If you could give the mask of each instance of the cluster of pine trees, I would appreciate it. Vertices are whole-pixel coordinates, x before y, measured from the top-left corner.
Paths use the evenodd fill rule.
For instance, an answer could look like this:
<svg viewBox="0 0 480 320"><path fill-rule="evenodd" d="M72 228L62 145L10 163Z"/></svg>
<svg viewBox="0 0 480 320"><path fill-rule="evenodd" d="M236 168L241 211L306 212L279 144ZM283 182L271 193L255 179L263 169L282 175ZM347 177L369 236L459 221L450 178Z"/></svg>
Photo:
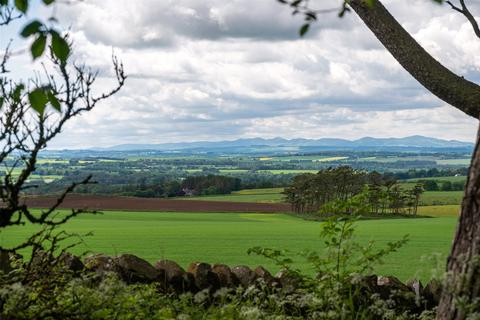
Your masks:
<svg viewBox="0 0 480 320"><path fill-rule="evenodd" d="M225 194L229 194L230 192L240 190L241 186L241 180L237 178L227 176L213 175L209 175L205 176L190 176L186 178L182 181L182 188L184 192L188 192L194 195L202 195Z"/></svg>
<svg viewBox="0 0 480 320"><path fill-rule="evenodd" d="M321 170L315 174L303 174L295 177L292 183L284 192L287 202L291 204L293 211L300 214L312 213L333 214L349 214L356 213L377 215L382 214L409 214L416 215L419 202L423 189L422 184L417 184L412 187L403 186L391 175L374 172L369 173L346 166Z"/></svg>

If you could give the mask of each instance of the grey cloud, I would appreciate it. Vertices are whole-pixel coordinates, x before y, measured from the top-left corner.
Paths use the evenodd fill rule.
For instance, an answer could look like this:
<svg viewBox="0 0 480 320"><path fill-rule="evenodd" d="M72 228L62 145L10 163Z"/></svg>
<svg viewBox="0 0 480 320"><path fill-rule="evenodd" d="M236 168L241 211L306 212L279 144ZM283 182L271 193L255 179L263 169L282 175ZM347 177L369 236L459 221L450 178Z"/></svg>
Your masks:
<svg viewBox="0 0 480 320"><path fill-rule="evenodd" d="M231 1L215 0L198 1L194 0L166 1L147 0L137 1L96 1L86 1L73 6L62 7L62 15L67 20L75 22L76 26L82 29L90 41L122 47L150 48L155 47L167 47L175 44L179 37L214 40L232 38L242 38L268 40L272 41L281 40L298 40L298 31L303 22L303 17L299 15L292 17L292 9L273 0L235 0ZM320 15L311 32L307 34L307 38L315 38L318 32L323 30L336 29L349 30L353 25L353 19L349 16L343 19L338 19L336 12ZM340 0L324 0L313 3L312 7L320 9L340 7Z"/></svg>
<svg viewBox="0 0 480 320"><path fill-rule="evenodd" d="M67 9L77 47L77 57L102 70L102 74L108 78L111 46L119 47L116 51L123 60L130 76L124 89L116 96L91 113L76 121L56 144L60 146L108 145L133 142L159 143L165 141L234 139L243 136L320 138L325 136L353 138L364 136L421 134L468 140L475 135L475 122L458 112L454 112L422 87L386 52L378 41L353 13L340 20L334 15L323 16L306 39L298 39L297 32L302 20L291 17L289 8L282 7L273 0L244 1L196 0L166 1L145 0L139 1L90 0L72 9ZM397 18L441 61L468 78L479 80L480 61L477 57L480 46L463 18L445 6L437 6L426 0L399 1L385 0L386 4ZM316 1L326 7L339 4L338 0ZM448 26L448 30L439 30L438 25ZM94 134L96 141L87 140Z"/></svg>

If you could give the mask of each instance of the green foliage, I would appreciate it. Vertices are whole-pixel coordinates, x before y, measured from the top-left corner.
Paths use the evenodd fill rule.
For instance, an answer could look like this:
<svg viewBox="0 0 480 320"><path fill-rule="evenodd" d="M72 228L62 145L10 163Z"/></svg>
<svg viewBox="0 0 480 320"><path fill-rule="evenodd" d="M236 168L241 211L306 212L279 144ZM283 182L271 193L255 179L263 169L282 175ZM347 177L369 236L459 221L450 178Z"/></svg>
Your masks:
<svg viewBox="0 0 480 320"><path fill-rule="evenodd" d="M27 319L35 318L50 319L249 319L421 319L433 319L434 314L429 311L416 310L412 295L405 293L398 296L392 295L387 299L362 288L363 277L358 274L351 275L350 272L365 271L367 267L401 246L401 242L390 244L384 249L376 250L371 247L358 247L362 249L360 253L354 252L357 247L349 244L353 239L353 218L329 220L322 225L322 237L327 243L326 254L302 253L316 268L319 274L314 277L302 274L299 270L290 267L293 260L285 256L285 251L257 248L250 251L274 260L278 265L283 266L289 271L288 276L301 281L292 286L285 285L282 289L268 286L261 280L248 288L222 289L211 295L206 289L195 294L189 293L178 295L166 293L155 283L147 285L127 285L121 281L112 273L97 274L84 272L78 273L66 271L58 259L37 259L33 269L42 272L33 274L29 281L20 282L10 276L1 278L0 295L0 318ZM363 257L359 260L352 259L348 254ZM23 273L21 265L15 272Z"/></svg>
<svg viewBox="0 0 480 320"><path fill-rule="evenodd" d="M364 191L345 200L335 199L331 201L326 203L321 207L319 212L323 216L341 216L347 213L352 216L367 215L371 213L371 209L368 200L370 196L366 187Z"/></svg>
<svg viewBox="0 0 480 320"><path fill-rule="evenodd" d="M236 191L240 189L241 179L226 176L212 175L208 175L206 176L191 176L187 177L183 180L181 184L183 189L188 190L194 194L212 195L213 194L227 194L233 191Z"/></svg>
<svg viewBox="0 0 480 320"><path fill-rule="evenodd" d="M397 305L395 300L382 301L378 296L369 296L368 290L360 289L364 276L369 274L373 271L376 264L381 264L385 257L401 248L408 240L408 236L404 236L401 240L387 243L386 247L377 249L375 243L371 241L364 245L356 241L354 224L359 219L349 216L343 217L332 217L322 224L320 236L325 245L325 249L320 252L316 251L290 252L283 250L255 247L250 249L248 253L262 256L272 261L283 270L291 279L298 279L298 286L304 289L304 294L314 296L317 302L316 316L322 319L381 319L403 319L425 317L429 318L435 316L426 312L421 315L413 315L402 310L402 305ZM315 272L314 276L304 273L292 266L294 261L290 254L304 258L312 265Z"/></svg>
<svg viewBox="0 0 480 320"><path fill-rule="evenodd" d="M426 191L422 196L420 201L420 205L459 205L461 204L464 195L464 191Z"/></svg>
<svg viewBox="0 0 480 320"><path fill-rule="evenodd" d="M314 214L319 212L323 215L359 214L366 215L393 214L409 214L416 215L417 209L423 189L420 184L414 185L409 189L398 184L395 178L389 174L380 174L374 171L368 174L364 171L354 169L348 166L340 166L340 167L321 170L316 174L307 174L296 176L290 186L285 189L286 201L291 204L294 211L299 214Z"/></svg>
<svg viewBox="0 0 480 320"><path fill-rule="evenodd" d="M292 9L292 15L300 14L304 16L305 23L299 28L299 34L302 38L308 31L311 23L317 20L319 15L331 13L337 13L338 17L342 18L347 13L351 11L349 4L350 0L339 0L340 8L326 9L317 9L310 6L309 0L276 0L281 4L290 6ZM362 0L367 7L372 8L378 0ZM444 0L431 0L439 4L446 2Z"/></svg>
<svg viewBox="0 0 480 320"><path fill-rule="evenodd" d="M45 50L47 38L45 35L41 34L35 39L35 40L32 44L31 49L32 57L35 59L41 56Z"/></svg>
<svg viewBox="0 0 480 320"><path fill-rule="evenodd" d="M46 48L49 40L51 44L51 51L54 57L55 57L65 64L70 54L70 46L65 37L62 37L56 28L48 26L39 20L34 20L27 22L20 32L20 35L24 38L29 38L31 37L35 39L32 43L30 49L32 56L34 60L40 57L44 54ZM6 14L4 18L4 23L6 24L13 20L18 18L21 16L26 16L30 8L30 0L14 0L13 5L7 0L2 0L0 3L0 10L5 10ZM42 0L43 5L48 6L55 2L55 0ZM18 16L13 15L13 10L16 10L22 15ZM55 17L50 17L48 20L52 22L56 21Z"/></svg>
<svg viewBox="0 0 480 320"><path fill-rule="evenodd" d="M61 61L65 63L68 58L70 54L70 47L66 39L59 34L59 33L52 29L50 33L52 37L52 50L53 54Z"/></svg>
<svg viewBox="0 0 480 320"><path fill-rule="evenodd" d="M64 228L71 233L83 233L94 229L94 235L86 238L85 243L72 249L71 253L80 254L86 251L111 255L122 253L136 254L152 263L163 257L175 260L185 268L193 261L203 261L211 263L225 263L232 266L244 264L254 267L262 265L272 272L277 272L280 268L271 260L267 260L255 255L247 256L246 252L250 247L261 246L267 248L276 248L287 253L292 252L315 250L323 252L324 245L318 238L320 223L282 214L240 213L143 212L132 211L106 211L101 215L91 215L79 216L67 224ZM399 251L384 259L385 263L377 266L375 273L393 275L405 281L415 275L424 282L429 281L433 264L420 258L436 251L447 257L452 240L445 235L453 234L458 216L447 216L438 218L363 220L356 223L356 241L365 245L372 239L379 244L385 244L394 239L401 239L404 234L410 233L410 241ZM37 231L36 227L28 224L21 228L2 231L1 246L10 247ZM311 264L303 258L297 258L292 266L314 276ZM436 215L434 209L421 212L426 215ZM28 257L28 252L21 252L24 256ZM459 213L458 206L455 212Z"/></svg>
<svg viewBox="0 0 480 320"><path fill-rule="evenodd" d="M302 279L307 283L316 283L316 279L321 278L327 281L343 281L354 274L369 274L373 271L375 266L383 263L383 258L393 252L395 252L408 242L409 236L405 235L401 240L387 243L386 247L379 249L375 248L375 243L372 239L365 245L357 241L355 237L355 222L360 218L351 216L345 216L341 217L332 217L323 222L321 228L320 237L324 245L324 249L320 252L313 250L302 251L297 253L290 252L283 250L255 247L249 249L248 253L262 256L272 261L280 268L296 275L301 275ZM303 257L312 266L315 271L314 278L310 275L302 274L299 269L292 267L294 259L286 255L291 254Z"/></svg>
<svg viewBox="0 0 480 320"><path fill-rule="evenodd" d="M37 88L28 93L28 98L31 106L38 114L43 115L46 107L48 103L57 111L61 111L61 107L60 103L50 88L46 87L40 87L42 88Z"/></svg>
<svg viewBox="0 0 480 320"><path fill-rule="evenodd" d="M46 105L48 102L48 98L43 88L37 88L29 93L28 96L31 107L40 114L42 115L44 112Z"/></svg>
<svg viewBox="0 0 480 320"><path fill-rule="evenodd" d="M300 28L299 32L300 36L304 37L303 36L308 32L310 26L311 25L307 23L305 24Z"/></svg>
<svg viewBox="0 0 480 320"><path fill-rule="evenodd" d="M0 296L2 316L6 318L23 319L132 319L240 319L244 320L267 319L275 320L286 319L329 319L333 320L348 319L433 319L433 315L428 316L426 312L419 316L408 312L397 312L398 307L393 300L386 301L367 295L360 305L353 295L342 291L341 287L332 288L324 287L320 281L316 291L299 290L290 294L269 288L260 282L255 286L233 290L219 290L213 296L204 291L194 294L183 294L179 296L164 294L154 285L126 285L110 273L104 279L95 279L95 275L78 278L65 278L54 286L51 292L44 291L39 285L25 286L18 283L4 286L0 290Z"/></svg>
<svg viewBox="0 0 480 320"><path fill-rule="evenodd" d="M29 5L29 0L15 0L14 2L16 9L17 9L23 13L25 14L27 12Z"/></svg>
<svg viewBox="0 0 480 320"><path fill-rule="evenodd" d="M25 38L37 33L38 33L43 26L43 23L38 20L34 20L26 25L21 32L21 36Z"/></svg>
<svg viewBox="0 0 480 320"><path fill-rule="evenodd" d="M16 102L20 101L20 100L22 96L23 91L25 88L25 86L24 85L20 83L21 84L17 84L11 96L12 100L14 100Z"/></svg>

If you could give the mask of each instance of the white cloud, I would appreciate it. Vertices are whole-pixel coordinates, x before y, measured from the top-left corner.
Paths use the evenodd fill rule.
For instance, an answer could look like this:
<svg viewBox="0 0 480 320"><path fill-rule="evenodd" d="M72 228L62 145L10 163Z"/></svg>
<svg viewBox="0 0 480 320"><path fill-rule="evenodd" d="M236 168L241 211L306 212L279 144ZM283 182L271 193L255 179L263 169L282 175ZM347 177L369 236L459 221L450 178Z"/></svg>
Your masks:
<svg viewBox="0 0 480 320"><path fill-rule="evenodd" d="M104 146L129 142L151 142L231 139L246 136L322 138L326 136L352 138L364 136L401 136L420 134L452 139L473 140L476 129L476 122L429 94L386 52L371 33L353 13L340 20L335 14L323 15L305 39L298 39L298 29L303 21L298 17L292 17L290 9L272 0L164 0L106 0L102 1L86 0L77 5L59 7L59 15L64 25L70 26L75 44L76 59L101 70L101 88L108 88L112 48L121 58L130 77L122 91L90 113L71 123L68 130L51 147ZM446 6L440 6L426 0L399 1L384 0L393 14L422 45L443 63L457 72L480 80L480 43L463 17ZM339 6L339 0L311 1L324 9ZM474 4L472 11L480 13L480 5Z"/></svg>

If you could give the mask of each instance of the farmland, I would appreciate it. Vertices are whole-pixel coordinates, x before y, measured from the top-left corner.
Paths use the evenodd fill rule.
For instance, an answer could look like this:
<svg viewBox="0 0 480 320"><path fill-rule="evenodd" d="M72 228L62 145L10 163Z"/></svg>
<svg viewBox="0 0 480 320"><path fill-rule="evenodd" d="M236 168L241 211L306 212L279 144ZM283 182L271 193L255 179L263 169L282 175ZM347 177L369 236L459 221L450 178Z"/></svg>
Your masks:
<svg viewBox="0 0 480 320"><path fill-rule="evenodd" d="M103 215L77 217L65 227L67 231L83 234L93 231L93 236L86 237L83 244L73 250L75 254L89 251L110 254L133 253L152 262L163 257L175 260L185 267L190 262L199 260L214 263L263 265L274 271L278 270L276 266L260 257L246 255L247 249L256 246L278 248L298 252L305 249L322 249L322 242L319 238L320 222L305 220L283 212L290 211L290 206L284 203L283 190L295 175L317 171L331 166L350 165L362 170L381 169L397 174L403 186L410 187L421 180L460 182L465 180L465 168L461 155L426 155L329 152L312 155L257 156L235 155L224 157L204 155L157 155L133 156L125 154L109 154L96 158L91 156L42 158L31 180L44 183L34 191L43 190L47 193L63 188L69 182L90 172L100 182L90 188L78 189L85 194L67 198L65 207L86 207L105 210ZM410 241L404 248L388 257L376 271L382 274L394 274L403 280L415 276L428 280L436 263L428 258L438 255L443 257L448 253L463 192L459 191L427 191L422 194L418 214L429 217L365 220L358 222L358 240L363 243L373 239L380 245L402 238L406 234L410 234ZM156 196L145 198L117 197L136 195L125 191L149 188L166 179L183 180L190 176L201 176L224 175L241 179L243 189L222 195L184 196L168 200ZM3 245L14 243L32 232L33 226L13 228L1 234L0 240ZM312 271L306 262L298 257L298 266L307 272ZM42 202L39 198L30 203L37 207L45 207L51 202ZM429 174L444 175L430 177Z"/></svg>
<svg viewBox="0 0 480 320"><path fill-rule="evenodd" d="M419 178L409 179L405 181L411 182L415 182L425 180L443 181L456 182L465 182L467 177L465 176L457 175L459 176L453 176L437 177L433 177Z"/></svg>
<svg viewBox="0 0 480 320"><path fill-rule="evenodd" d="M319 250L323 246L319 238L320 223L306 220L283 214L234 213L142 212L129 212L107 211L103 214L95 216L85 215L72 220L66 227L67 231L83 234L93 231L94 235L84 239L85 243L72 250L78 254L85 251L100 252L113 255L128 252L142 257L152 262L162 258L174 259L184 266L193 261L219 262L231 264L263 265L274 271L278 268L262 258L247 255L248 248L258 246L286 249L296 252L304 249ZM406 234L410 234L410 242L398 252L388 256L384 264L376 270L382 274L393 274L404 280L417 275L424 280L429 279L436 263L428 259L436 254L447 255L457 218L442 213L440 218L370 220L358 222L358 240L363 243L374 239L380 246L399 238ZM33 231L33 226L11 228L1 234L0 241L2 245L15 243ZM307 271L310 270L307 264L298 258L298 266ZM423 213L432 213L436 212L427 210Z"/></svg>
<svg viewBox="0 0 480 320"><path fill-rule="evenodd" d="M253 189L237 191L227 195L202 196L196 197L186 197L180 199L191 200L225 201L244 202L276 203L282 202L284 198L283 192L283 188L273 188L269 189ZM463 191L425 191L420 198L420 206L445 205L460 205L463 195Z"/></svg>
<svg viewBox="0 0 480 320"><path fill-rule="evenodd" d="M231 194L227 195L197 196L199 197L184 197L178 199L187 200L197 200L220 201L245 202L272 203L276 203L283 202L284 195L282 193L284 188L270 188L268 189L249 189L232 192Z"/></svg>
<svg viewBox="0 0 480 320"><path fill-rule="evenodd" d="M463 195L463 191L427 191L421 196L420 205L449 205L460 204L462 200Z"/></svg>
<svg viewBox="0 0 480 320"><path fill-rule="evenodd" d="M0 0L0 135L0 320L57 319L270 319L387 320L480 319L480 209L478 205L480 182L480 141L473 142L475 121L478 117L480 95L473 41L480 39L477 17L464 1L428 0L427 4L373 0L314 1L304 0L252 1L122 1Z"/></svg>

